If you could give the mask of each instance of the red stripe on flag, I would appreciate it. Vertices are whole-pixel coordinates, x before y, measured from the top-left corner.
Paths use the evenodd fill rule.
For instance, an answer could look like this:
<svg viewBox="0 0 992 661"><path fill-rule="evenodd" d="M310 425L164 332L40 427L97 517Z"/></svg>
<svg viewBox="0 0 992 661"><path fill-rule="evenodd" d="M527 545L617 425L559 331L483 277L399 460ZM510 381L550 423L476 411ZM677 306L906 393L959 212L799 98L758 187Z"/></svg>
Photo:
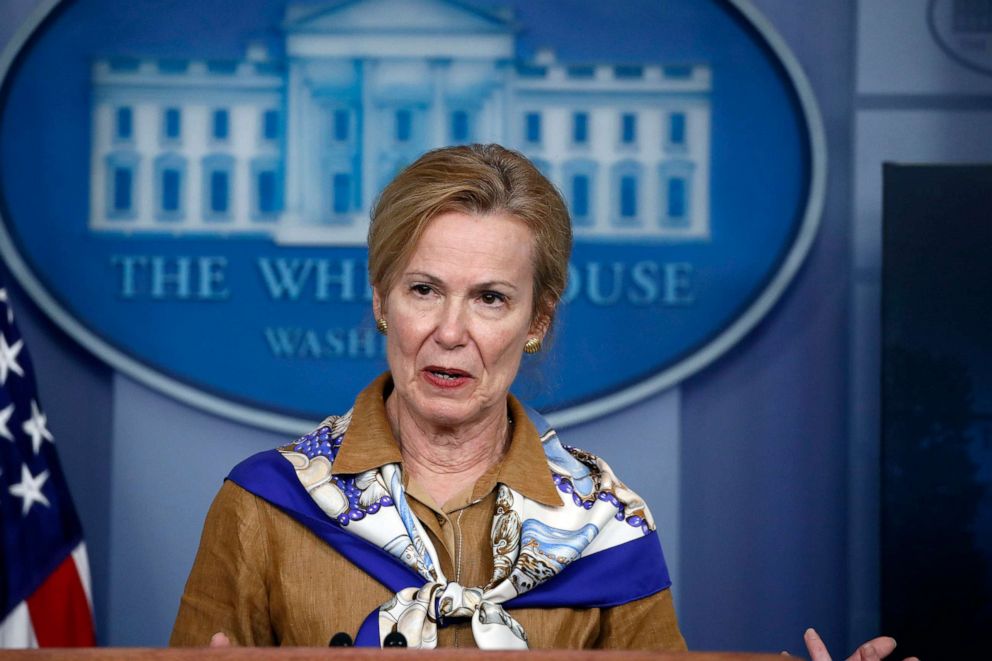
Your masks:
<svg viewBox="0 0 992 661"><path fill-rule="evenodd" d="M70 554L27 601L28 608L38 643L40 647L72 647L95 646L95 638L92 617L83 587L73 558Z"/></svg>

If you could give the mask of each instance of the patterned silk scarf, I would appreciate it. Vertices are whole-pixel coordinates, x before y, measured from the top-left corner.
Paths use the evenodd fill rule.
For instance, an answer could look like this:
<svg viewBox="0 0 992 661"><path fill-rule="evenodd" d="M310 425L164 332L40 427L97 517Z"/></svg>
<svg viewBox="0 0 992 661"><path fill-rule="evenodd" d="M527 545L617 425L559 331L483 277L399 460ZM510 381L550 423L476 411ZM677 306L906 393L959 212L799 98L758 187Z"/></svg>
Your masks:
<svg viewBox="0 0 992 661"><path fill-rule="evenodd" d="M527 649L526 631L502 606L512 600L519 606L528 601L521 596L551 581L574 562L626 544L642 549L642 544L629 544L655 535L653 521L643 501L618 480L607 464L591 454L563 445L555 431L533 409L526 410L539 431L551 474L565 501L561 507L550 507L530 500L503 484L498 485L497 504L491 531L494 573L486 586L462 586L443 575L435 548L408 505L399 464L390 464L355 475L332 475L332 467L352 415L328 418L320 428L278 451L292 466L301 485L323 513L344 530L384 551L414 571L424 584L398 590L394 597L369 616L358 635L357 644L381 644L393 630L403 634L410 648L435 648L438 628L449 618L470 618L476 644L483 649ZM634 597L556 595L543 589L541 598L527 605L559 604L594 605L621 603ZM666 569L656 540L657 554L636 552L640 559L660 562L662 573L650 571L652 585L631 585L626 594L645 596L668 586ZM616 564L617 555L603 553L603 574L610 555ZM591 588L605 593L613 589L601 584ZM596 567L584 559L586 572Z"/></svg>

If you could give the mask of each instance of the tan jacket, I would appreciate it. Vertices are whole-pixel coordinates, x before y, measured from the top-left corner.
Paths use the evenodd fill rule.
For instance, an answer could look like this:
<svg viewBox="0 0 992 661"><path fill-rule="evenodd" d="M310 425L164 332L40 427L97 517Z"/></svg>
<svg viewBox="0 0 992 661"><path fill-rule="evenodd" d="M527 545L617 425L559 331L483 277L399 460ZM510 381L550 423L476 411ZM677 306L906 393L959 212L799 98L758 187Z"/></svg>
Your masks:
<svg viewBox="0 0 992 661"><path fill-rule="evenodd" d="M227 481L210 508L170 641L171 645L206 645L215 632L222 631L237 645L326 646L332 635L342 631L354 637L366 616L393 596L390 591L282 511ZM550 505L561 505L537 432L518 402L510 397L509 414L514 423L511 444L502 462L483 475L472 488L453 498L441 509L414 480L405 484L410 506L425 528L440 557L444 575L466 586L484 586L494 573L490 537L497 483L504 483L526 497ZM613 608L512 609L512 616L525 628L531 648L602 648L684 650L686 646L679 630L669 589L649 597ZM386 374L363 391L356 400L353 417L333 467L334 474L353 474L403 460L385 414L384 395L392 385ZM467 620L439 630L440 647L476 647Z"/></svg>

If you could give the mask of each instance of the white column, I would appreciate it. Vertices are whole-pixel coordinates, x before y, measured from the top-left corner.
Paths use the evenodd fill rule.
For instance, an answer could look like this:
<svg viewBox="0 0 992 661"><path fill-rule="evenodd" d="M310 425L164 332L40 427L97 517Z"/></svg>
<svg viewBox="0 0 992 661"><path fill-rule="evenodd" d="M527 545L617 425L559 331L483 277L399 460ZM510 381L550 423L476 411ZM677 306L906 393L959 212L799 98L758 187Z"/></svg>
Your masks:
<svg viewBox="0 0 992 661"><path fill-rule="evenodd" d="M511 63L506 61L496 63L497 74L499 78L500 86L495 93L495 101L496 121L492 127L495 133L495 141L505 146L512 147L517 147L512 138L513 133L510 129L511 115L516 109L512 92L512 78L510 72Z"/></svg>
<svg viewBox="0 0 992 661"><path fill-rule="evenodd" d="M286 91L286 111L285 124L286 128L285 149L285 212L283 218L283 224L292 225L301 223L304 206L303 196L304 174L303 132L304 128L303 88L301 66L298 61L290 61Z"/></svg>
<svg viewBox="0 0 992 661"><path fill-rule="evenodd" d="M361 64L361 102L362 124L361 146L362 162L362 191L363 211L367 212L371 208L376 191L377 136L380 129L378 125L378 115L374 102L374 91L378 62L372 59L364 59Z"/></svg>
<svg viewBox="0 0 992 661"><path fill-rule="evenodd" d="M433 148L443 147L447 142L447 123L448 111L446 99L446 87L450 64L448 60L434 60L430 62L432 93L432 99L429 111L429 121L431 129L431 133L428 139L428 144Z"/></svg>

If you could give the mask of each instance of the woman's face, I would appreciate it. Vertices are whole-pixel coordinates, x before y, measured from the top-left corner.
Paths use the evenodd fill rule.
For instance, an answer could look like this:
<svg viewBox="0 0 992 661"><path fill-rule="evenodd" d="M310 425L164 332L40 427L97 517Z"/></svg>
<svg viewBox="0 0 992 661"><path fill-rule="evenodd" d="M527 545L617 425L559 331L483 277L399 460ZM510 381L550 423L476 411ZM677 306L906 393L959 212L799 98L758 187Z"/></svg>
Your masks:
<svg viewBox="0 0 992 661"><path fill-rule="evenodd" d="M430 221L405 268L401 271L389 293L374 292L375 312L388 321L387 356L400 406L423 421L440 427L453 428L485 420L492 415L505 416L505 396L518 370L525 342L532 337L543 337L546 323L532 320L533 302L533 235L523 222L502 213L479 217L452 211Z"/></svg>

